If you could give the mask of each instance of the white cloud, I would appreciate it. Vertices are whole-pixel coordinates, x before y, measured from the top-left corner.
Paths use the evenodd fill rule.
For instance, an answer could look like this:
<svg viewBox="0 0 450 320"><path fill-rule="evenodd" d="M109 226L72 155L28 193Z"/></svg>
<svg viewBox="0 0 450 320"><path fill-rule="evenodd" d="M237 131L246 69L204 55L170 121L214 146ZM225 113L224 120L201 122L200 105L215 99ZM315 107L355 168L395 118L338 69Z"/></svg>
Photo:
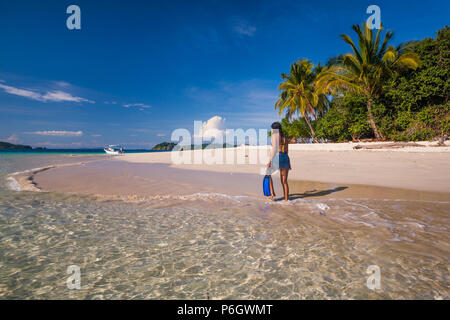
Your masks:
<svg viewBox="0 0 450 320"><path fill-rule="evenodd" d="M84 132L80 131L59 131L51 130L49 131L40 131L28 132L24 132L27 134L31 134L49 136L82 136Z"/></svg>
<svg viewBox="0 0 450 320"><path fill-rule="evenodd" d="M66 88L71 86L71 84L67 82L63 81L57 81L54 83L58 86L62 87L66 87Z"/></svg>
<svg viewBox="0 0 450 320"><path fill-rule="evenodd" d="M219 136L225 134L225 121L227 120L219 116L214 116L202 124L202 126L201 131L196 135L199 136L203 136L203 138L208 139Z"/></svg>
<svg viewBox="0 0 450 320"><path fill-rule="evenodd" d="M15 143L19 141L19 139L16 134L12 134L11 136L5 139L8 143L9 142Z"/></svg>
<svg viewBox="0 0 450 320"><path fill-rule="evenodd" d="M239 21L238 23L234 24L233 29L234 32L240 36L252 36L254 35L256 31L256 27L252 25L245 21Z"/></svg>
<svg viewBox="0 0 450 320"><path fill-rule="evenodd" d="M28 98L34 100L44 102L49 102L47 101L56 102L60 102L64 101L73 102L84 102L95 103L95 102L81 97L73 96L69 93L58 90L54 91L48 91L44 94L31 90L26 89L22 89L6 85L0 84L0 88L6 92L11 94Z"/></svg>
<svg viewBox="0 0 450 320"><path fill-rule="evenodd" d="M35 100L41 100L41 94L28 90L15 88L15 87L8 86L6 85L0 84L0 88L4 89L4 91L10 94L16 95L29 98Z"/></svg>
<svg viewBox="0 0 450 320"><path fill-rule="evenodd" d="M79 97L73 96L71 94L61 91L51 91L42 96L43 101L50 101L59 102L63 101L78 102L83 102L94 103L96 102L90 100Z"/></svg>
<svg viewBox="0 0 450 320"><path fill-rule="evenodd" d="M140 107L141 109L144 108L151 108L151 106L141 103L133 103L131 104L123 104L123 106L127 108L134 107Z"/></svg>
<svg viewBox="0 0 450 320"><path fill-rule="evenodd" d="M159 137L163 137L167 135L163 133L162 133L158 133L157 136Z"/></svg>
<svg viewBox="0 0 450 320"><path fill-rule="evenodd" d="M91 134L92 137L100 137L103 135L99 134Z"/></svg>

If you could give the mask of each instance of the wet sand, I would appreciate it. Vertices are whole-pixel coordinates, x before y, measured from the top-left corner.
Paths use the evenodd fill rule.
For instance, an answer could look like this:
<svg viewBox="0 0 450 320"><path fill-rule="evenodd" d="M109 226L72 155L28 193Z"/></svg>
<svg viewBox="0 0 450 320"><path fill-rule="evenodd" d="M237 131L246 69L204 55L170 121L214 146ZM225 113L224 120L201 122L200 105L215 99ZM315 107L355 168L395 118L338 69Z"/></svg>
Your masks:
<svg viewBox="0 0 450 320"><path fill-rule="evenodd" d="M56 166L47 170L40 170L18 178L23 190L31 190L38 189L46 191L56 191L89 194L143 197L186 195L197 193L221 193L229 195L261 196L262 173L264 173L268 147L234 148L212 150L211 156L215 157L215 152L223 152L223 164L205 164L207 153L201 150L177 152L181 156L191 155L192 163L173 164L174 152L167 152L127 154L103 160L62 167ZM436 148L430 147L375 151L371 150L348 150L353 144L325 144L323 145L290 145L291 170L289 176L291 198L306 197L322 197L427 200L450 201L450 147ZM282 189L277 171L274 176L277 195L281 196ZM231 154L235 164L226 164L227 151ZM241 164L236 164L239 155L243 156ZM201 159L204 164L195 164L195 159Z"/></svg>
<svg viewBox="0 0 450 320"><path fill-rule="evenodd" d="M74 193L121 197L127 199L143 199L160 198L166 196L183 196L197 194L220 194L234 196L248 196L257 199L265 199L262 195L262 175L247 173L240 173L181 169L167 164L155 163L134 163L118 161L112 159L68 166L53 167L46 170L38 170L33 177L19 181L31 181L35 187L43 191L69 192ZM423 191L345 183L329 183L290 179L290 200L309 198L351 198L450 201L450 193L441 192ZM282 195L282 189L278 176L274 176L275 189L279 200Z"/></svg>
<svg viewBox="0 0 450 320"><path fill-rule="evenodd" d="M428 151L417 152L417 149L411 148L410 152L402 149L377 151L367 150L356 150L334 151L333 146L322 145L323 150L302 150L297 148L310 148L310 146L295 145L290 147L289 153L292 169L289 174L290 180L343 184L365 185L443 193L450 193L450 148L420 148ZM258 160L258 164L249 164L250 158L246 157L244 164L185 164L173 165L170 152L157 153L125 154L124 156L114 158L115 161L137 163L163 163L179 169L207 171L212 172L260 174L266 162ZM247 149L246 156L250 153ZM194 151L198 153L202 151Z"/></svg>

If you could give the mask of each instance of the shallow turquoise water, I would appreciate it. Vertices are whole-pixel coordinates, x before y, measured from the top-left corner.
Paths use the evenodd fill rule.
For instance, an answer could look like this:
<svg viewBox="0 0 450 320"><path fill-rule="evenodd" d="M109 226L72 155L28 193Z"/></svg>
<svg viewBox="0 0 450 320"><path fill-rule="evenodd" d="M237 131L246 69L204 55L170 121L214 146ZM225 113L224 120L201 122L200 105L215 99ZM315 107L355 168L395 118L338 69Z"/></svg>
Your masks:
<svg viewBox="0 0 450 320"><path fill-rule="evenodd" d="M198 299L246 298L255 299L364 299L401 298L448 299L450 283L448 275L450 202L433 202L356 199L298 200L287 206L260 201L255 203L208 199L188 202L143 202L103 201L94 197L38 192L14 192L6 187L6 174L52 164L95 160L103 157L94 156L0 154L0 297L11 299L167 299L189 298ZM366 271L371 264L381 268L381 290L368 290ZM67 267L75 264L81 268L81 290L67 289Z"/></svg>

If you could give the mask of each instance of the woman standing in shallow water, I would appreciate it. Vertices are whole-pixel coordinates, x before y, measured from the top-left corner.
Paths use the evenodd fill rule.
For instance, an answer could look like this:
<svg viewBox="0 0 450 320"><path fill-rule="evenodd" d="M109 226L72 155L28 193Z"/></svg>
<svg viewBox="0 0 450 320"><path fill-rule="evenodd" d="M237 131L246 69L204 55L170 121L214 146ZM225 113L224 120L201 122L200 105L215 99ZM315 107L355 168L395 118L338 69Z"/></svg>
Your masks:
<svg viewBox="0 0 450 320"><path fill-rule="evenodd" d="M272 148L270 153L270 157L271 161L267 165L268 168L272 167L275 170L279 169L281 182L283 189L284 194L284 198L287 202L289 199L289 187L287 182L289 170L291 170L290 160L288 154L288 139L284 136L280 122L274 122L271 126L272 132L271 136ZM271 188L272 200L275 195L273 184L274 183L270 183Z"/></svg>

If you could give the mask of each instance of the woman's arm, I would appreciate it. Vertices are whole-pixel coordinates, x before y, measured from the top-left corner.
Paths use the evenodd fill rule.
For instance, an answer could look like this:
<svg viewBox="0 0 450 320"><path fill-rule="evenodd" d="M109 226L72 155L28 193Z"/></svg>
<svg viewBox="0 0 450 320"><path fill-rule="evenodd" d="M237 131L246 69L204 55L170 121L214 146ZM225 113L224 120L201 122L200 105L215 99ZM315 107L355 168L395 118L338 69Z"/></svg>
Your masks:
<svg viewBox="0 0 450 320"><path fill-rule="evenodd" d="M268 167L271 165L271 162L276 153L277 153L278 149L279 137L279 133L274 133L271 135L271 139L272 147L270 153Z"/></svg>

